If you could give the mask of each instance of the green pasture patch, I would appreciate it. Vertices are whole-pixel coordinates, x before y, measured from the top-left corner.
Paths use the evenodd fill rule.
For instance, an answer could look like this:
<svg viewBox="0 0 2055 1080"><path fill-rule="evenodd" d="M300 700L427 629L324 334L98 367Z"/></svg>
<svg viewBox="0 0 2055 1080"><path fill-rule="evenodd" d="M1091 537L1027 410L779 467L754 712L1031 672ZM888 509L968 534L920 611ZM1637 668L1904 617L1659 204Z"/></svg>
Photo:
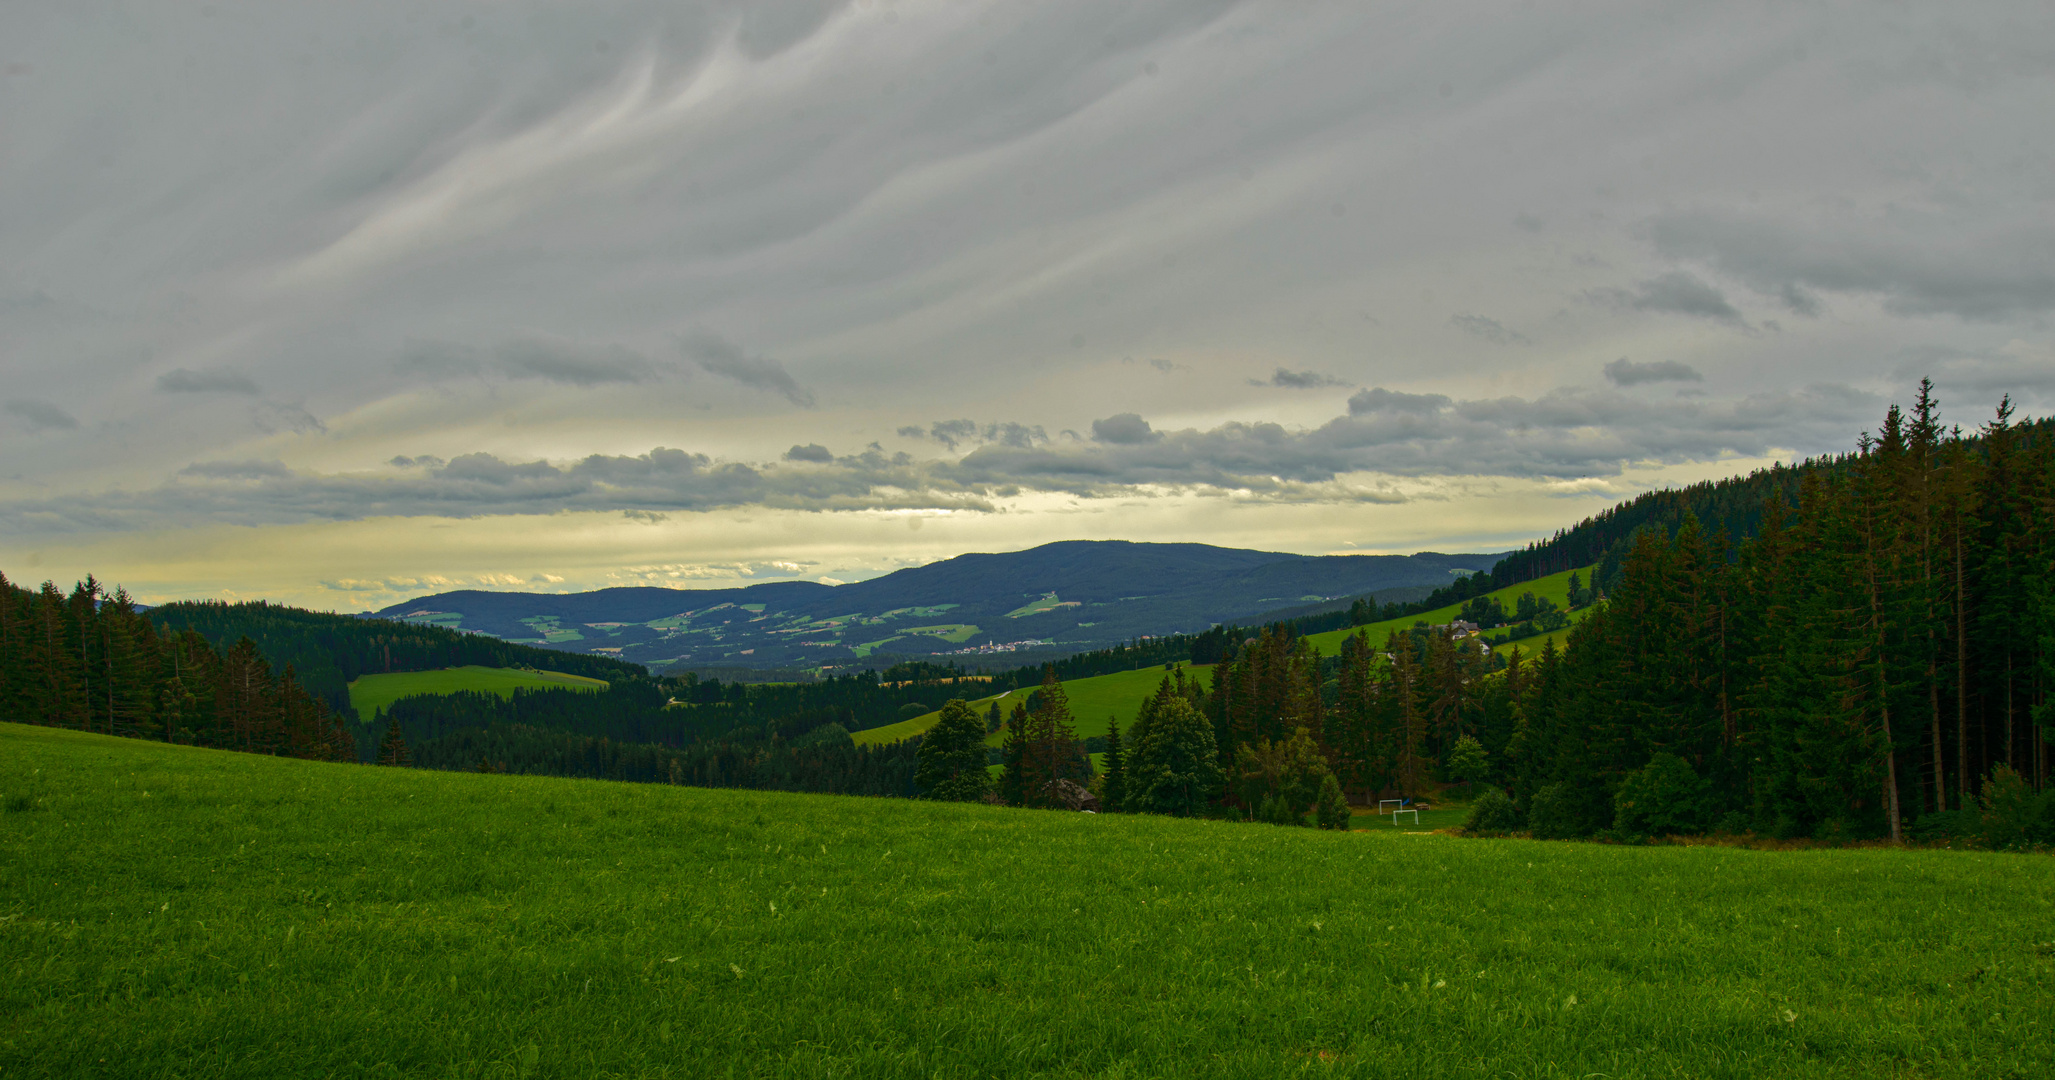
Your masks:
<svg viewBox="0 0 2055 1080"><path fill-rule="evenodd" d="M868 656L870 652L899 639L905 635L895 635L860 645L852 646L852 651L859 657Z"/></svg>
<svg viewBox="0 0 2055 1080"><path fill-rule="evenodd" d="M1344 639L1359 631L1367 631L1372 644L1383 645L1393 630L1406 630L1420 621L1432 625L1449 623L1461 614L1462 604L1456 604L1415 615L1372 623L1361 627L1308 635L1308 639L1322 655L1338 655ZM1551 600L1566 613L1571 626L1580 621L1593 609L1589 606L1575 611L1568 611L1568 577L1575 572L1588 588L1595 566L1561 573L1497 590L1489 594L1497 598L1509 613L1513 611L1520 594L1532 593L1538 598ZM1518 647L1530 655L1538 651L1545 641L1557 639L1566 630L1518 640L1496 648ZM1504 630L1485 631L1487 638Z"/></svg>
<svg viewBox="0 0 2055 1080"><path fill-rule="evenodd" d="M852 739L858 745L883 745L899 742L925 732L939 722L940 712L936 710L895 723L852 733ZM1025 691L1011 691L969 699L981 714L995 701L1003 701L1002 708L1010 708L1014 695L1024 695Z"/></svg>
<svg viewBox="0 0 2055 1080"><path fill-rule="evenodd" d="M565 627L560 624L560 618L556 616L539 616L521 619L520 622L531 627L546 644L585 639L583 632L575 627Z"/></svg>
<svg viewBox="0 0 2055 1080"><path fill-rule="evenodd" d="M1457 839L949 804L330 765L0 724L0 1074L9 1077L1223 1077L1991 1078L2045 1076L2055 982L2055 861L2043 856L1877 849L1788 852Z"/></svg>
<svg viewBox="0 0 2055 1080"><path fill-rule="evenodd" d="M1036 600L1006 613L1005 618L1019 618L1036 614L1063 607L1077 607L1082 605L1078 602L1068 602L1059 600L1056 593L1052 592Z"/></svg>
<svg viewBox="0 0 2055 1080"><path fill-rule="evenodd" d="M1160 665L1070 681L1063 683L1070 709L1076 721L1076 734L1080 738L1106 734L1108 716L1116 717L1123 731L1131 727L1144 698L1154 692L1169 672ZM1209 687L1212 665L1196 665L1180 662L1177 666L1185 670L1187 678L1198 678ZM1001 735L995 734L988 739L991 745L999 745Z"/></svg>
<svg viewBox="0 0 2055 1080"><path fill-rule="evenodd" d="M508 697L518 688L565 688L597 691L606 689L609 684L603 680L555 672L526 669L468 666L431 671L364 675L349 684L350 699L360 718L366 721L402 697L427 694L444 694L462 691L486 691Z"/></svg>
<svg viewBox="0 0 2055 1080"><path fill-rule="evenodd" d="M1382 813L1376 805L1353 808L1350 829L1399 833L1430 832L1438 830L1459 828L1468 817L1470 807L1466 804L1452 803L1424 799L1432 808L1418 811L1417 815L1410 810L1402 814Z"/></svg>
<svg viewBox="0 0 2055 1080"><path fill-rule="evenodd" d="M1131 726L1143 699L1154 692L1168 671L1158 666L1064 682L1064 687L1076 725L1076 734L1080 738L1106 734L1108 716L1116 717L1123 730ZM853 737L859 745L878 745L897 742L925 732L939 720L939 710L896 723L855 733ZM1001 693L971 700L982 714L994 700L1002 700L1002 708L1010 712L1015 698ZM1177 664L1191 677L1209 679L1212 665ZM988 745L1000 745L1002 732L988 735ZM1028 690L1012 692L1024 698Z"/></svg>
<svg viewBox="0 0 2055 1080"><path fill-rule="evenodd" d="M981 630L978 626L970 624L942 624L938 625L908 628L904 633L936 637L947 642L961 644L977 634Z"/></svg>

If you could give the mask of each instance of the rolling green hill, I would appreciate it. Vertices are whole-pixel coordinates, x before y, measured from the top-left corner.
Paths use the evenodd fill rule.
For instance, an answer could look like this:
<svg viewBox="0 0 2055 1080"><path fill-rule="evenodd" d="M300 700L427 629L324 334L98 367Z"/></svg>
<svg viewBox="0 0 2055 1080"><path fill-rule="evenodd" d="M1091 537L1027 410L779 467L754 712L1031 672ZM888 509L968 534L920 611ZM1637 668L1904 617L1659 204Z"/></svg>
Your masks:
<svg viewBox="0 0 2055 1080"><path fill-rule="evenodd" d="M0 1076L31 1078L108 1076L311 1077L1339 1076L1346 1077L2021 1077L2046 1075L2047 1003L2055 993L2046 857L1888 849L1787 852L1451 839L1396 830L1343 833L1202 821L322 764L0 724Z"/></svg>
<svg viewBox="0 0 2055 1080"><path fill-rule="evenodd" d="M1309 635L1309 639L1322 655L1339 655L1342 640L1359 631L1367 631L1373 644L1382 644L1394 630L1403 630L1423 621L1430 625L1448 623L1459 615L1462 605L1457 604L1427 612L1369 624L1356 628ZM1553 601L1559 608L1568 609L1568 577L1577 572L1588 585L1593 569L1587 568L1565 571L1535 580L1495 590L1487 595L1498 598L1507 611L1512 611L1521 593L1532 593L1537 597ZM1556 640L1558 644L1566 631L1523 639L1511 643L1530 655L1541 648L1544 641ZM1581 621L1592 609L1588 607L1567 613L1571 624ZM1502 631L1487 632L1486 637Z"/></svg>
<svg viewBox="0 0 2055 1080"><path fill-rule="evenodd" d="M1144 698L1154 691L1168 672L1160 666L1067 681L1063 685L1077 726L1076 733L1079 739L1106 734L1108 716L1116 717L1123 730L1131 725ZM859 745L878 745L900 741L925 732L939 721L939 709L890 725L856 732L853 737ZM1027 691L1015 691L972 699L981 713L997 700L1009 712L1015 700L1024 698ZM1192 677L1209 678L1212 665L1178 664ZM1002 736L994 732L987 740L993 746L999 745Z"/></svg>
<svg viewBox="0 0 2055 1080"><path fill-rule="evenodd" d="M603 691L610 685L607 681L559 672L527 669L467 666L433 671L364 675L348 684L351 705L365 722L400 698L415 695L477 691L509 696L518 688L564 688Z"/></svg>

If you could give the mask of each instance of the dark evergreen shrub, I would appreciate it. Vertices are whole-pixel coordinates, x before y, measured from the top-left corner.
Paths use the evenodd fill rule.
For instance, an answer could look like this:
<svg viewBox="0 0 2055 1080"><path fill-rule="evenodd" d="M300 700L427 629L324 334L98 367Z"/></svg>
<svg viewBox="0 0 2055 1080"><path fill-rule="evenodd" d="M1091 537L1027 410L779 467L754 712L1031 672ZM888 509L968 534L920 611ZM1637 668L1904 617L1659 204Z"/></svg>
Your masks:
<svg viewBox="0 0 2055 1080"><path fill-rule="evenodd" d="M1979 837L1986 846L1999 850L2028 850L2038 846L2055 843L2055 789L2036 793L2028 782L2010 767L2000 765L1984 783L1978 826Z"/></svg>
<svg viewBox="0 0 2055 1080"><path fill-rule="evenodd" d="M1542 787L1531 797L1527 815L1530 834L1538 839L1575 839L1591 835L1595 830L1584 807L1582 795L1570 785L1558 783Z"/></svg>
<svg viewBox="0 0 2055 1080"><path fill-rule="evenodd" d="M1519 812L1511 799L1502 791L1496 788L1487 788L1474 802L1464 825L1464 834L1476 836L1502 836L1519 829L1521 824Z"/></svg>
<svg viewBox="0 0 2055 1080"><path fill-rule="evenodd" d="M1614 796L1614 830L1623 834L1659 836L1702 833L1710 822L1708 799L1709 784L1694 771L1689 763L1674 754L1656 753L1644 768L1628 775Z"/></svg>

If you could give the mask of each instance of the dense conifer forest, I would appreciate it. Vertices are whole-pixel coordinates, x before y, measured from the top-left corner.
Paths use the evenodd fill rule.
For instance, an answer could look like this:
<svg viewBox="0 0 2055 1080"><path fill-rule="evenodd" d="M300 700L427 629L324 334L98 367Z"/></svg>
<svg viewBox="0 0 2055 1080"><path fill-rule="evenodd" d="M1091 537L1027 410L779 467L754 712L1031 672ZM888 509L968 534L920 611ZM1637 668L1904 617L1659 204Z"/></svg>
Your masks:
<svg viewBox="0 0 2055 1080"><path fill-rule="evenodd" d="M148 610L145 617L169 633L196 632L220 649L248 637L275 666L292 665L302 685L322 698L334 712L349 714L348 683L364 674L478 665L490 667L530 667L607 680L646 675L641 665L585 654L556 651L511 643L493 637L388 619L373 619L304 610L260 601L237 603L198 601L167 604Z"/></svg>
<svg viewBox="0 0 2055 1080"><path fill-rule="evenodd" d="M278 671L248 636L218 650L194 631L165 632L138 611L124 591L107 594L91 576L66 595L48 581L35 593L15 586L0 574L0 716L24 722L227 749L327 760L350 760L356 756L352 734L321 698L307 692L290 663Z"/></svg>

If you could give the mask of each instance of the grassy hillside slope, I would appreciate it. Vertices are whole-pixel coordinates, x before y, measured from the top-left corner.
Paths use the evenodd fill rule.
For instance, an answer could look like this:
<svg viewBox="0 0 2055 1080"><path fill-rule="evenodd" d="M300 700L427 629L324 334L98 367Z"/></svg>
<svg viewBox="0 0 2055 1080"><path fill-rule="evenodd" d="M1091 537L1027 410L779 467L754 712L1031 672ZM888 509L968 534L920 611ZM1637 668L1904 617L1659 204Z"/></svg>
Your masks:
<svg viewBox="0 0 2055 1080"><path fill-rule="evenodd" d="M351 705L365 722L401 697L423 694L443 694L465 691L493 692L505 697L520 688L566 688L599 691L610 685L604 680L550 671L475 666L430 671L364 675L348 684Z"/></svg>
<svg viewBox="0 0 2055 1080"><path fill-rule="evenodd" d="M1631 848L1312 830L997 808L326 765L0 724L0 1076L1116 1076L1751 1077L2042 1076L2055 974L2049 858L1886 849L1774 853L1707 847Z"/></svg>
<svg viewBox="0 0 2055 1080"><path fill-rule="evenodd" d="M1076 723L1076 734L1081 738L1107 734L1107 717L1116 717L1124 730L1131 725L1144 698L1154 692L1167 672L1160 666L1068 681L1063 684ZM858 732L852 737L859 745L879 745L897 742L925 732L939 721L939 710L886 726ZM975 698L974 705L982 713L994 701L1001 701L1002 709L1009 711L1016 697L1024 698L1027 691L1014 691L1012 696L1001 694ZM1178 664L1190 675L1209 680L1212 665ZM987 740L992 746L1000 745L1001 733L993 733Z"/></svg>
<svg viewBox="0 0 2055 1080"><path fill-rule="evenodd" d="M1423 621L1431 625L1448 623L1459 615L1462 605L1456 604L1424 613L1374 623L1348 630L1339 630L1308 636L1322 655L1338 655L1343 639L1360 630L1367 630L1373 643L1382 644L1393 630L1403 630ZM1520 595L1531 592L1539 598L1551 600L1561 609L1568 609L1568 577L1577 572L1588 586L1594 567L1574 571L1567 571L1493 591L1488 595L1498 598L1507 612L1512 612ZM1529 653L1538 650L1544 641L1561 637L1560 633L1535 636L1510 643ZM1581 620L1592 609L1588 607L1568 614L1572 625Z"/></svg>

